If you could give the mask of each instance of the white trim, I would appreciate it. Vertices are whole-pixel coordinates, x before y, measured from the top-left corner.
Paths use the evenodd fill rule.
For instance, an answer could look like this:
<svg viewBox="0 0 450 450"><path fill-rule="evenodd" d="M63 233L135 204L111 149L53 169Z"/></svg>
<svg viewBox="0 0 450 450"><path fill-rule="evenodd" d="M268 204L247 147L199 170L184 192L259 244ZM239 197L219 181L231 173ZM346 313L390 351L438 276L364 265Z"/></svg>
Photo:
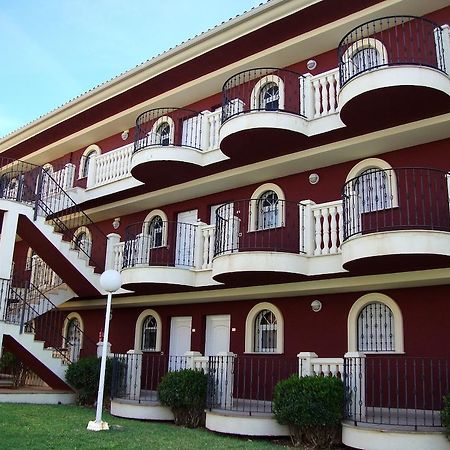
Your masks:
<svg viewBox="0 0 450 450"><path fill-rule="evenodd" d="M284 224L285 212L285 196L283 190L277 185L273 183L265 183L257 188L253 193L250 200L249 208L248 231L252 232L261 230L257 227L259 214L258 213L258 201L263 194L268 191L272 191L276 193L280 202L278 206L279 211L278 218L278 222L276 227L272 227L275 228L280 227L283 222Z"/></svg>
<svg viewBox="0 0 450 450"><path fill-rule="evenodd" d="M249 312L246 319L245 330L245 353L254 354L282 354L284 351L284 320L281 311L274 304L267 302L261 302L254 306ZM271 311L275 315L277 322L277 347L275 352L254 352L254 333L255 319L261 311L266 309Z"/></svg>
<svg viewBox="0 0 450 450"><path fill-rule="evenodd" d="M279 90L279 105L277 109L281 110L284 109L284 100L285 94L284 83L282 79L276 75L272 74L268 74L260 79L255 85L251 93L250 104L252 110L259 109L263 109L260 103L260 99L259 99L261 91L264 86L269 83L273 83L277 85Z"/></svg>
<svg viewBox="0 0 450 450"><path fill-rule="evenodd" d="M157 323L156 343L154 351L158 352L162 351L161 350L162 322L159 314L155 310L151 309L146 309L139 315L136 321L135 330L134 351L142 351L142 327L145 320L150 315L154 317Z"/></svg>
<svg viewBox="0 0 450 450"><path fill-rule="evenodd" d="M365 306L371 303L376 302L382 303L389 307L393 315L394 321L394 342L395 350L392 352L363 352L366 353L404 353L404 343L403 320L402 314L400 308L394 300L386 295L381 293L370 293L362 296L353 304L349 312L347 322L348 344L348 352L354 352L358 351L357 346L357 322L359 314Z"/></svg>
<svg viewBox="0 0 450 450"><path fill-rule="evenodd" d="M87 172L84 176L86 162L87 158L88 155L95 152L95 156L99 156L101 153L101 149L98 145L94 144L92 144L87 147L80 158L79 168L78 179L86 178L88 177L88 173Z"/></svg>

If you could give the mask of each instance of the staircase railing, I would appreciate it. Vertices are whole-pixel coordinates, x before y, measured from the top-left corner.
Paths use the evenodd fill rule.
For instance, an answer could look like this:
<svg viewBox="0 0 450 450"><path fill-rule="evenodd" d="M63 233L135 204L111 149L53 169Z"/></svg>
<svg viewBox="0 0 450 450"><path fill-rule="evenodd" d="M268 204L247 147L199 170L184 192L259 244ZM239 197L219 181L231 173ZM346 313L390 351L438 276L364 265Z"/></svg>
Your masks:
<svg viewBox="0 0 450 450"><path fill-rule="evenodd" d="M35 334L35 339L45 341L45 347L53 350L54 354L66 363L71 363L76 361L80 355L80 351L87 355L95 355L97 346L93 339L87 336L78 325L74 324L76 333L79 338L73 341L63 331L64 326L67 319L65 313L57 308L55 304L44 294L31 283L23 286L13 286L11 280L1 279L0 284L1 300L5 306L1 319L8 323L19 325L21 334L26 332Z"/></svg>
<svg viewBox="0 0 450 450"><path fill-rule="evenodd" d="M63 239L71 242L72 248L78 251L81 257L87 260L100 271L104 270L104 257L106 250L107 236L69 195L44 167L11 158L0 157L0 198L11 200L25 204L34 209L34 221L39 216L44 216L53 226L55 230L63 235ZM95 240L96 255L91 255L92 244Z"/></svg>

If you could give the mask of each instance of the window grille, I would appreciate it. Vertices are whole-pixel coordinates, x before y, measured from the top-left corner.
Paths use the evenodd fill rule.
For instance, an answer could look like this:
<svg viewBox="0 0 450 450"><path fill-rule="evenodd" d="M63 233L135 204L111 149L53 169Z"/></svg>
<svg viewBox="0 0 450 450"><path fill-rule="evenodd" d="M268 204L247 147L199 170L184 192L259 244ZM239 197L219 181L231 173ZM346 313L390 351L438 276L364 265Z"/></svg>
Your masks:
<svg viewBox="0 0 450 450"><path fill-rule="evenodd" d="M358 340L358 351L369 352L395 351L394 334L394 318L391 309L383 303L379 302L373 302L365 306L358 315L357 326Z"/></svg>
<svg viewBox="0 0 450 450"><path fill-rule="evenodd" d="M161 247L163 244L163 222L161 216L156 216L152 218L152 219L148 227L148 234L150 238L150 248Z"/></svg>
<svg viewBox="0 0 450 450"><path fill-rule="evenodd" d="M254 327L254 352L277 352L277 320L275 315L272 311L265 309L260 312L256 317Z"/></svg>
<svg viewBox="0 0 450 450"><path fill-rule="evenodd" d="M279 109L279 89L278 85L274 82L267 83L261 88L259 96L259 105L260 109L263 109L267 111L274 111Z"/></svg>
<svg viewBox="0 0 450 450"><path fill-rule="evenodd" d="M142 351L156 351L157 329L157 322L154 316L150 315L144 320L142 327L142 346L141 344Z"/></svg>
<svg viewBox="0 0 450 450"><path fill-rule="evenodd" d="M265 229L276 228L279 224L279 206L278 195L273 191L265 191L258 200L257 206L258 216L257 225L256 229Z"/></svg>

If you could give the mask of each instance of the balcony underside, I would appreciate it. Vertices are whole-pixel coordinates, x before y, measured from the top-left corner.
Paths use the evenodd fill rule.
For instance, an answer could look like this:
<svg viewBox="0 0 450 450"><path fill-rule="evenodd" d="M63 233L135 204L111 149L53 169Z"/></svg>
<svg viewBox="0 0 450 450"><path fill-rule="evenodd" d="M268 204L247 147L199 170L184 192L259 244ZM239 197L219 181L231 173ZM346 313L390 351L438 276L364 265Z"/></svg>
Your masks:
<svg viewBox="0 0 450 450"><path fill-rule="evenodd" d="M244 252L224 254L215 258L213 264L213 279L226 285L238 285L242 286L247 285L274 284L301 281L305 279L308 273L308 258L299 254L254 251L250 252Z"/></svg>
<svg viewBox="0 0 450 450"><path fill-rule="evenodd" d="M142 149L133 154L131 165L131 173L134 178L144 183L154 183L159 184L169 178L175 184L183 182L201 175L203 172L202 167L206 165L205 156L198 150L186 147L165 146L161 147L151 147Z"/></svg>
<svg viewBox="0 0 450 450"><path fill-rule="evenodd" d="M424 230L398 230L355 236L344 242L342 247L343 267L352 273L361 274L389 273L406 271L421 270L450 267L450 232Z"/></svg>
<svg viewBox="0 0 450 450"><path fill-rule="evenodd" d="M221 127L219 140L222 152L233 160L242 164L247 164L275 157L298 150L299 147L304 146L308 138L308 123L302 116L281 112L257 111L239 114L227 120Z"/></svg>
<svg viewBox="0 0 450 450"><path fill-rule="evenodd" d="M366 131L403 124L447 113L450 111L450 80L446 74L431 68L407 66L403 67L389 67L366 72L357 76L346 83L339 94L340 116L344 124Z"/></svg>
<svg viewBox="0 0 450 450"><path fill-rule="evenodd" d="M122 288L134 291L139 294L156 293L169 293L185 291L207 287L219 286L220 284L211 279L210 271L195 271L188 268L155 266L147 266L146 265L125 268L121 273L122 277Z"/></svg>

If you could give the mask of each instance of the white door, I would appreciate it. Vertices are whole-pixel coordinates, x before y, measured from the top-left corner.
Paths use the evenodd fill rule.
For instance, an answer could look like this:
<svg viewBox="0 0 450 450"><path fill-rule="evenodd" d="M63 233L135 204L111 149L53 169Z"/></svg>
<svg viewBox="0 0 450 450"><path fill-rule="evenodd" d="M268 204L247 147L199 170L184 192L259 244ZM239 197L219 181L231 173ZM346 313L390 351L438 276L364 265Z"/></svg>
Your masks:
<svg viewBox="0 0 450 450"><path fill-rule="evenodd" d="M169 351L169 370L177 370L184 367L184 358L181 357L188 351L190 351L191 347L191 339L192 317L172 317L171 321Z"/></svg>
<svg viewBox="0 0 450 450"><path fill-rule="evenodd" d="M216 355L220 352L229 352L230 338L230 322L231 320L230 315L210 315L206 317L205 353L205 356L211 356Z"/></svg>
<svg viewBox="0 0 450 450"><path fill-rule="evenodd" d="M177 218L177 227L176 246L175 265L178 267L189 267L193 266L194 260L195 227L190 226L189 224L197 224L198 210L187 211L178 213Z"/></svg>

